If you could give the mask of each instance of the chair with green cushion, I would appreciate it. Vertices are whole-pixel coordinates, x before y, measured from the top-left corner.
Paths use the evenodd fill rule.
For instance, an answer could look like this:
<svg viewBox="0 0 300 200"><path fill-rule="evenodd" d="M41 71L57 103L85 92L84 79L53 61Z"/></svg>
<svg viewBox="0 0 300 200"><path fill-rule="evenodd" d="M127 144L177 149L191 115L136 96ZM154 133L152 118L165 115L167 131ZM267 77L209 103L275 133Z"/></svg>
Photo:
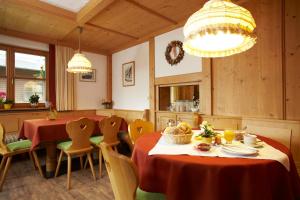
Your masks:
<svg viewBox="0 0 300 200"><path fill-rule="evenodd" d="M0 155L2 155L2 158L0 166L0 177L1 175L0 182L0 191L2 191L2 188L9 168L11 163L12 157L15 155L25 153L29 153L29 154L31 158L33 154L33 157L32 159L37 167L41 176L43 177L43 173L36 153L37 152L33 151L31 153L30 149L32 144L30 140L24 140L13 142L14 143L5 144L4 139L5 141L5 131L3 126L0 122ZM5 168L4 169L4 170L1 169Z"/></svg>
<svg viewBox="0 0 300 200"><path fill-rule="evenodd" d="M90 142L91 142L97 150L98 147L99 151L99 176L101 179L102 175L102 155L100 146L101 142L105 142L117 151L117 149L116 147L120 142L118 138L118 133L123 119L119 117L115 116L111 116L100 121L99 123L99 127L103 136L94 136L90 138ZM85 167L87 163L87 161L86 160Z"/></svg>
<svg viewBox="0 0 300 200"><path fill-rule="evenodd" d="M116 200L162 200L166 199L165 195L161 193L152 193L141 190L138 186L139 185L138 180L138 175L136 167L131 159L114 151L111 146L104 142L101 142L100 146L105 162L105 163L114 194Z"/></svg>
<svg viewBox="0 0 300 200"><path fill-rule="evenodd" d="M73 121L68 122L66 125L66 130L68 134L71 139L71 141L61 142L57 145L57 148L61 150L60 153L58 163L55 174L55 178L58 174L63 154L66 154L68 158L67 182L67 189L70 189L71 185L71 160L73 156L78 156L80 157L81 167L83 167L82 158L82 156L87 155L91 170L92 171L93 179L96 180L96 179L92 162L91 156L91 152L93 148L89 139L93 132L95 127L95 123L94 121L87 118L81 118L81 119Z"/></svg>

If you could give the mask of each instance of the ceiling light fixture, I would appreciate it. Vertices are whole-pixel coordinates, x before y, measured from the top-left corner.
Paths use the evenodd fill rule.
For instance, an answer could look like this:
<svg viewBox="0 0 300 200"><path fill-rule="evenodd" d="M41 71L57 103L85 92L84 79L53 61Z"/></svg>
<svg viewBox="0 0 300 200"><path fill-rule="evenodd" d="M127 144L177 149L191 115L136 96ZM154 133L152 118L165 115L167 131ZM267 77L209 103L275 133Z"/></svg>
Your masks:
<svg viewBox="0 0 300 200"><path fill-rule="evenodd" d="M85 73L92 72L92 68L91 63L86 57L85 55L81 53L81 42L80 38L82 31L82 27L78 27L79 33L79 48L78 53L75 53L74 55L68 63L68 66L67 71L71 73Z"/></svg>
<svg viewBox="0 0 300 200"><path fill-rule="evenodd" d="M246 9L231 2L231 0L209 0L201 9L190 16L185 25L183 30L185 38L183 49L189 54L201 57L225 57L243 52L253 47L256 42L256 37L253 32L256 27L255 21L250 12Z"/></svg>

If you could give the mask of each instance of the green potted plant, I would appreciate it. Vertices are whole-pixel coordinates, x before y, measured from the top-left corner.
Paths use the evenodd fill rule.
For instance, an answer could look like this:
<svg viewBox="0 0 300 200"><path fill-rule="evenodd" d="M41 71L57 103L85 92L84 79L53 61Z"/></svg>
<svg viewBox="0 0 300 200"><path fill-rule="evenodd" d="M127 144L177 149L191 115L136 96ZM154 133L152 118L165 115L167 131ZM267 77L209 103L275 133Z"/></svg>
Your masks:
<svg viewBox="0 0 300 200"><path fill-rule="evenodd" d="M3 101L5 111L6 110L12 109L11 108L14 103L14 100L8 99L7 99Z"/></svg>
<svg viewBox="0 0 300 200"><path fill-rule="evenodd" d="M106 109L111 109L112 107L112 101L110 101L102 99L102 103L101 103L104 107Z"/></svg>
<svg viewBox="0 0 300 200"><path fill-rule="evenodd" d="M31 105L32 108L33 106L33 108L38 106L40 96L39 98L39 94L38 96L35 92L35 94L31 95L29 99L29 101Z"/></svg>
<svg viewBox="0 0 300 200"><path fill-rule="evenodd" d="M200 134L202 138L202 142L205 143L210 143L208 144L212 143L212 139L215 135L213 128L213 126L209 123L207 121L203 121L201 125L200 126L201 129L203 129L203 132Z"/></svg>

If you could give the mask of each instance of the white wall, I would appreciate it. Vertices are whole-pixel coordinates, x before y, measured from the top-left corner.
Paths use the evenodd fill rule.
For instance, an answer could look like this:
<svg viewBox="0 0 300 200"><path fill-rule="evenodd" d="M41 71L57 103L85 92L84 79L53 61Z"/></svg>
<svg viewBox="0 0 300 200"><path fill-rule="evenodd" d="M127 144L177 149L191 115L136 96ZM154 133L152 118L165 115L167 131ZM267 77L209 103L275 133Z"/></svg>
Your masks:
<svg viewBox="0 0 300 200"><path fill-rule="evenodd" d="M106 84L107 76L106 77L107 69L107 57L105 56L93 53L83 52L86 56L91 62L94 70L95 68L96 70L96 82L83 82L79 81L79 76L77 76L77 109L79 110L90 109L96 109L101 108L101 101L102 99L106 99L106 89L107 82Z"/></svg>
<svg viewBox="0 0 300 200"><path fill-rule="evenodd" d="M166 60L165 57L165 51L167 46L171 41L175 40L184 41L183 30L184 29L180 28L167 33L155 37L155 77L160 77L177 75L197 72L201 72L202 70L202 62L201 58L189 55L186 52L182 61L176 65L171 66Z"/></svg>
<svg viewBox="0 0 300 200"><path fill-rule="evenodd" d="M143 110L149 108L149 43L145 41L145 43L138 45L116 53L112 55L112 96L114 103L114 108L117 109ZM135 61L135 86L122 87L122 64L132 61Z"/></svg>
<svg viewBox="0 0 300 200"><path fill-rule="evenodd" d="M1 35L0 33L0 43L10 45L16 46L33 49L45 51L49 51L49 44L27 40L15 37L5 36L7 35Z"/></svg>

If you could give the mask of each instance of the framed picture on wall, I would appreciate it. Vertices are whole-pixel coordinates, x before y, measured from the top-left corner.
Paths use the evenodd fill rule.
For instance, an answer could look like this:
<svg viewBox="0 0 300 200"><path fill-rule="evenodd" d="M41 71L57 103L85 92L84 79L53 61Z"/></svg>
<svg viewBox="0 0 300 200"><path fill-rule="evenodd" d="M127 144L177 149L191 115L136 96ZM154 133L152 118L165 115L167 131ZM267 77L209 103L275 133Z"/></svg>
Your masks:
<svg viewBox="0 0 300 200"><path fill-rule="evenodd" d="M123 87L132 86L136 85L135 84L135 62L133 61L131 62L130 62L122 64L122 79Z"/></svg>
<svg viewBox="0 0 300 200"><path fill-rule="evenodd" d="M92 72L82 73L79 74L79 80L83 82L96 82L96 69L92 69Z"/></svg>

